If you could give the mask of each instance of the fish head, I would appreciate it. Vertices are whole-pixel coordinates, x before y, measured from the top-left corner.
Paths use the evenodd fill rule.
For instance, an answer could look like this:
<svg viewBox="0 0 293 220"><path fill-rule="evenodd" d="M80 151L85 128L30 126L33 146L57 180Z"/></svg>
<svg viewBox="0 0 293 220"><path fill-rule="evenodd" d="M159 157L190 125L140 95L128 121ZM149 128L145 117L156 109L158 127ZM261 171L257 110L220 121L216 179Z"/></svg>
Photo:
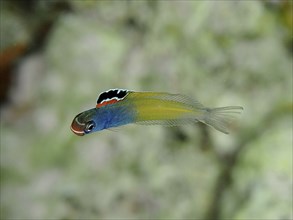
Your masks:
<svg viewBox="0 0 293 220"><path fill-rule="evenodd" d="M76 135L81 136L97 131L102 130L104 125L101 122L100 124L99 118L95 117L98 115L98 110L97 108L93 108L93 109L88 110L78 114L79 115L76 115L72 122L71 127L71 129Z"/></svg>

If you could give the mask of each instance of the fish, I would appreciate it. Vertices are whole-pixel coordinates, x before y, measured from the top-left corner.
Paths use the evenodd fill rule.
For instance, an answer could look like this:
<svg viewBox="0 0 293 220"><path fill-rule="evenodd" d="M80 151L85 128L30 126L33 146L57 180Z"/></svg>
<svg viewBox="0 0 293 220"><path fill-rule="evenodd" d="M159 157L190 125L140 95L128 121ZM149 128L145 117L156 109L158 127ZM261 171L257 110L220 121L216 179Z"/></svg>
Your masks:
<svg viewBox="0 0 293 220"><path fill-rule="evenodd" d="M74 117L71 125L71 129L74 134L81 136L106 129L117 127L133 123L137 124L148 125L178 126L188 124L193 124L197 122L200 122L212 127L221 132L227 134L229 133L229 127L235 118L235 114L240 114L244 107L239 106L231 106L212 108L206 107L198 101L181 94L174 94L163 92L140 92L124 89L110 89L99 94L95 107L80 113Z"/></svg>

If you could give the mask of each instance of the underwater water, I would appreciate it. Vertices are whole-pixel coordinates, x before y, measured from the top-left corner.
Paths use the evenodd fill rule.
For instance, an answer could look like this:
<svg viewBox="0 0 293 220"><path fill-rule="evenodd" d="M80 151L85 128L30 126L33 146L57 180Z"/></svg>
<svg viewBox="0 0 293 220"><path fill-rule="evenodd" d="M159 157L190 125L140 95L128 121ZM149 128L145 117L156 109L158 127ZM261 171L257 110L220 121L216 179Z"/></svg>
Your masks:
<svg viewBox="0 0 293 220"><path fill-rule="evenodd" d="M136 219L140 218L159 219L292 219L292 44L292 4L288 1L120 1L40 1L23 2L19 1L0 1L0 7L1 109L0 158L1 172L0 219ZM129 125L114 130L105 130L81 137L75 135L69 128L73 119L79 112L95 107L98 94L112 88L120 88L138 91L152 91L184 94L210 107L237 105L243 106L244 110L227 135L199 123L192 125L173 127Z"/></svg>

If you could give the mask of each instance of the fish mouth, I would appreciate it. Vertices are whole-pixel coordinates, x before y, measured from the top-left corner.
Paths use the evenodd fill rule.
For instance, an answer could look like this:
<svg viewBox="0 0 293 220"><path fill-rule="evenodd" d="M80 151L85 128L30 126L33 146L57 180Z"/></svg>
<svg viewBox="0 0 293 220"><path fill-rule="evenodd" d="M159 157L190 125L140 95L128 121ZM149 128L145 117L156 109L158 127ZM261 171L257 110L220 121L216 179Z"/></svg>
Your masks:
<svg viewBox="0 0 293 220"><path fill-rule="evenodd" d="M85 132L84 131L80 131L76 130L71 126L70 128L73 133L79 136L84 136L85 134Z"/></svg>
<svg viewBox="0 0 293 220"><path fill-rule="evenodd" d="M81 114L81 113L77 115L74 119L72 123L70 128L73 133L79 136L83 136L85 134L84 130L85 126L84 124L79 122L78 119L78 118Z"/></svg>

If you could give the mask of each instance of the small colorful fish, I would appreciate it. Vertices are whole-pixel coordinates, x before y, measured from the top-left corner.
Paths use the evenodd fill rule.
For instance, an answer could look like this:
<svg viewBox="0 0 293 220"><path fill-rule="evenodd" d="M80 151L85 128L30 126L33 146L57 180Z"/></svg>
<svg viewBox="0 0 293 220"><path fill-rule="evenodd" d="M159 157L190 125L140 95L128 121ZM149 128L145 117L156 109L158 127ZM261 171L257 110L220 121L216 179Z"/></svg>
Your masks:
<svg viewBox="0 0 293 220"><path fill-rule="evenodd" d="M191 99L186 96L178 94L172 94L161 92L137 92L121 89L111 89L101 93L98 98L96 107L78 114L74 119L71 125L71 129L75 134L80 136L101 130L133 123L148 125L162 125L173 126L202 122L224 133L228 134L228 126L233 118L233 114L240 113L243 108L239 106L233 106L214 108L208 108L204 106L197 101Z"/></svg>

